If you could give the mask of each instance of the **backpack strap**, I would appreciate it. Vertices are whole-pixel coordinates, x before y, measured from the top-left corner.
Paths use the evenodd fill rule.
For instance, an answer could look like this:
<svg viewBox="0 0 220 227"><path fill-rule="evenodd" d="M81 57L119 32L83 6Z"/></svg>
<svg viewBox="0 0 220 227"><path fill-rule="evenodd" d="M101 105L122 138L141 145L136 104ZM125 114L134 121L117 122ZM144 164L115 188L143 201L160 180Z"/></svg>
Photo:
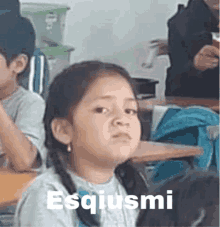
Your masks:
<svg viewBox="0 0 220 227"><path fill-rule="evenodd" d="M31 90L29 91L35 92L42 96L44 98L46 97L47 93L49 77L49 73L47 60L46 57L43 52L42 52L38 49L36 49L33 56L30 61L30 71L28 81L28 85L27 83L26 89Z"/></svg>

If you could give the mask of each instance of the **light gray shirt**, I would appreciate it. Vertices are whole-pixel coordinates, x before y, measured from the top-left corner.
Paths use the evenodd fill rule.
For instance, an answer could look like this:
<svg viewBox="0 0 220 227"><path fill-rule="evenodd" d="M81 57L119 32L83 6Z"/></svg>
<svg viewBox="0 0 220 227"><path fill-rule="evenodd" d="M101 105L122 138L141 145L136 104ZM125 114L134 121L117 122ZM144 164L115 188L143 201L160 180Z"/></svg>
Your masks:
<svg viewBox="0 0 220 227"><path fill-rule="evenodd" d="M43 122L43 118L45 110L45 103L43 99L37 94L33 92L27 90L22 87L19 87L18 90L5 99L1 101L2 104L8 116L10 116L12 120L16 125L23 133L33 144L37 149L40 155L41 161L45 162L46 158L46 149L44 145L45 137L45 132ZM1 140L0 143L0 165L7 165L7 163L4 156L3 157L4 152L2 149Z"/></svg>
<svg viewBox="0 0 220 227"><path fill-rule="evenodd" d="M79 227L81 226L75 209L69 209L64 205L64 200L69 194L61 182L58 175L54 173L53 167L51 168L37 178L34 182L23 195L22 198L17 207L14 221L15 221L14 227L49 227ZM116 177L115 175L107 182L103 184L93 184L86 181L72 173L70 173L78 192L83 191L87 191L91 195L100 195L100 191L104 191L105 199L105 204L107 204L107 195L113 195L114 206L116 203L116 196L121 195L123 199L123 205L124 203L124 199L127 194L125 190ZM107 206L103 209L97 210L101 224L101 226L108 227L135 227L136 220L138 215L138 209L129 209L122 206L122 209L111 209ZM62 200L54 203L57 205L63 204L63 209L47 209L47 195L48 191L60 191L64 194L57 197Z"/></svg>

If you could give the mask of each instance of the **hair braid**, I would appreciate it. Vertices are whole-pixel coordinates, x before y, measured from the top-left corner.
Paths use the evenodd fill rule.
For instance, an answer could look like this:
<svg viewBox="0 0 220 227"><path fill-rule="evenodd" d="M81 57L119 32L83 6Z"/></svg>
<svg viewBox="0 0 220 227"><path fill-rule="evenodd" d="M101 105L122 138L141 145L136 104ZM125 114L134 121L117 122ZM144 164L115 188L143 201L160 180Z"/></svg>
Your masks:
<svg viewBox="0 0 220 227"><path fill-rule="evenodd" d="M63 156L63 154L61 154L65 152L60 153L59 149L55 149L50 152L50 157L53 163L55 170L55 171L60 177L60 179L62 183L67 190L70 195L71 195L77 192L75 185L70 175L67 171L63 164L59 155ZM79 218L86 226L100 226L99 222L95 219L94 215L90 214L90 211L88 210L83 209L81 205L81 200L79 197L79 207L76 211Z"/></svg>
<svg viewBox="0 0 220 227"><path fill-rule="evenodd" d="M139 201L142 194L147 194L148 191L147 186L139 171L135 169L130 160L118 166L115 171L117 177L124 187L129 195L136 195L138 198Z"/></svg>

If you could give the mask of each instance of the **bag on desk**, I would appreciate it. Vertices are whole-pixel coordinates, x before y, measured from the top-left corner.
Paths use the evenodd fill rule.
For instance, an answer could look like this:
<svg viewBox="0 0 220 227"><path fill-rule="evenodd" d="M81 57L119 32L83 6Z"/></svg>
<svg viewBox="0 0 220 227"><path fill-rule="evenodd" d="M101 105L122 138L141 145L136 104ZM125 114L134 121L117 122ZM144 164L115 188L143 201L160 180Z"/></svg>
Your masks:
<svg viewBox="0 0 220 227"><path fill-rule="evenodd" d="M198 157L194 157L194 160L191 167L199 168L204 171L209 169L213 165L219 171L219 136L215 136L215 138L211 138L206 129L210 126L219 125L219 117L217 114L206 108L200 107L190 107L188 108L171 108L167 110L163 117L160 121L156 128L152 131L151 138L154 141L162 142L163 141L170 141L174 143L189 145L197 145L202 147L204 151L204 154ZM153 177L153 182L161 182L167 179L176 175L190 167L187 163L181 160L176 160L174 161L169 161L157 163Z"/></svg>

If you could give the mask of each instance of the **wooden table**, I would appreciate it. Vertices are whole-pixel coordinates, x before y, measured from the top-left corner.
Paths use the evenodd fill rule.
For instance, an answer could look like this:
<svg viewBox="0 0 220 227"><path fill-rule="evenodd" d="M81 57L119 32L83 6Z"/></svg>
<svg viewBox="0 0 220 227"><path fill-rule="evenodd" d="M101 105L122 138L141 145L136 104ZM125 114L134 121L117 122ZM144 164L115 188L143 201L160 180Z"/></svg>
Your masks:
<svg viewBox="0 0 220 227"><path fill-rule="evenodd" d="M25 191L25 190L35 178L36 177L36 173L18 173L2 170L0 170L0 180L1 184L0 189L0 207L3 207L13 205L17 203L17 202L21 197L23 191Z"/></svg>
<svg viewBox="0 0 220 227"><path fill-rule="evenodd" d="M167 159L200 155L203 153L203 148L196 146L189 146L152 142L141 141L138 148L131 159L132 163L142 163L152 161L167 160ZM37 173L17 173L1 170L0 171L0 180L1 184L0 191L0 207L10 206L11 205L15 205L21 197L22 194L26 189L35 179Z"/></svg>
<svg viewBox="0 0 220 227"><path fill-rule="evenodd" d="M176 105L184 107L197 105L198 106L202 106L207 107L217 112L219 112L219 100L215 99L201 99L195 98L177 97L166 97L166 98L161 100L161 99L154 98L152 99L139 100L139 105L141 109L145 109L152 110L154 105L160 105L164 106L173 104Z"/></svg>
<svg viewBox="0 0 220 227"><path fill-rule="evenodd" d="M203 154L203 150L201 147L197 146L189 146L172 144L162 143L157 142L141 141L138 148L131 159L132 162L137 163L141 163L153 161L162 161L175 158L179 158L195 156L201 155Z"/></svg>

